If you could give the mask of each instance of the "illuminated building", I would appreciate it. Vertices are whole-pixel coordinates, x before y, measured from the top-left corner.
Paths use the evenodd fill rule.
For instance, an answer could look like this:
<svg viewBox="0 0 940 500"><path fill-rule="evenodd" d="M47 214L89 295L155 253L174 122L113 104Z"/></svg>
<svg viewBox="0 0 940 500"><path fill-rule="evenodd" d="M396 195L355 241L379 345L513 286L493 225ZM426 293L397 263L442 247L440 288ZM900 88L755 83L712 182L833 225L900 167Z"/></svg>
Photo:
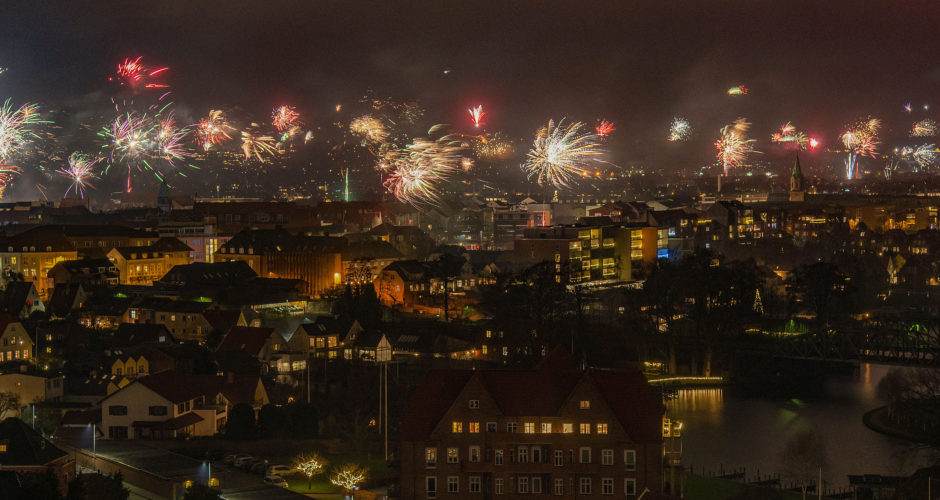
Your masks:
<svg viewBox="0 0 940 500"><path fill-rule="evenodd" d="M406 407L401 429L401 498L515 498L531 494L575 498L636 497L647 488L654 492L663 492L663 408L641 373L597 370L578 371L568 368L569 356L555 351L535 370L433 370L427 374Z"/></svg>

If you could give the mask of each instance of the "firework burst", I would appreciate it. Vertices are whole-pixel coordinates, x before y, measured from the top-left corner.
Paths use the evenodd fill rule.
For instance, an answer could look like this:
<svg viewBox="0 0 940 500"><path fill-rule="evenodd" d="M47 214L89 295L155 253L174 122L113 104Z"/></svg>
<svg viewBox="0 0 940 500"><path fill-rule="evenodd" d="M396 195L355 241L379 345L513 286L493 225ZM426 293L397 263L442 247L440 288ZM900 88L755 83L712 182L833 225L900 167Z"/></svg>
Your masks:
<svg viewBox="0 0 940 500"><path fill-rule="evenodd" d="M669 141L674 142L684 141L690 138L692 130L690 123L686 119L679 117L674 117L669 128Z"/></svg>
<svg viewBox="0 0 940 500"><path fill-rule="evenodd" d="M11 185L14 179L21 171L20 167L4 164L1 158L0 160L0 198L4 198L6 189Z"/></svg>
<svg viewBox="0 0 940 500"><path fill-rule="evenodd" d="M505 159L512 155L515 151L515 145L513 141L500 132L483 135L473 142L472 146L475 156L480 159L490 161Z"/></svg>
<svg viewBox="0 0 940 500"><path fill-rule="evenodd" d="M435 204L439 201L441 185L462 169L464 164L463 147L462 143L443 137L437 140L417 138L397 154L391 156L395 159L387 159L379 163L385 163L385 168L390 170L389 176L385 183L386 188L401 201L416 206L428 204Z"/></svg>
<svg viewBox="0 0 940 500"><path fill-rule="evenodd" d="M846 174L848 179L856 179L860 176L857 162L858 158L866 156L873 158L877 157L877 146L880 144L877 138L877 134L880 128L881 124L880 120L873 118L861 121L850 127L842 134L841 139L845 147L848 151L845 163Z"/></svg>
<svg viewBox="0 0 940 500"><path fill-rule="evenodd" d="M387 141L390 134L384 122L376 117L369 115L364 115L352 120L349 126L350 132L355 135L362 138L365 143L370 144L379 144Z"/></svg>
<svg viewBox="0 0 940 500"><path fill-rule="evenodd" d="M938 132L938 123L931 119L925 119L915 123L912 128L911 136L916 137L929 137L936 136Z"/></svg>
<svg viewBox="0 0 940 500"><path fill-rule="evenodd" d="M737 96L748 95L749 89L743 85L732 87L727 90L727 94L730 96Z"/></svg>
<svg viewBox="0 0 940 500"><path fill-rule="evenodd" d="M272 123L280 133L293 127L299 125L300 121L300 116L293 107L285 105L275 108L272 113Z"/></svg>
<svg viewBox="0 0 940 500"><path fill-rule="evenodd" d="M48 122L40 119L37 105L28 103L14 109L11 99L7 99L0 108L0 160L11 156L37 136L31 126Z"/></svg>
<svg viewBox="0 0 940 500"><path fill-rule="evenodd" d="M86 188L92 188L90 181L98 176L94 172L94 168L101 158L93 158L82 153L74 152L68 157L68 167L56 170L57 173L67 178L72 182L63 195L63 198L68 196L70 192L74 191L80 198L84 198Z"/></svg>
<svg viewBox="0 0 940 500"><path fill-rule="evenodd" d="M789 143L796 144L799 149L805 149L810 139L802 132L798 131L790 122L788 122L781 126L780 131L772 134L771 141L775 143Z"/></svg>
<svg viewBox="0 0 940 500"><path fill-rule="evenodd" d="M242 132L242 150L245 155L245 159L248 160L253 156L260 161L264 161L263 154L273 155L277 152L275 139L273 137L264 135L254 130L246 130Z"/></svg>
<svg viewBox="0 0 940 500"><path fill-rule="evenodd" d="M168 88L169 86L159 80L163 73L169 69L168 67L151 68L146 66L141 62L142 56L135 59L126 59L117 65L116 78L111 76L110 80L115 80L119 81L121 86L125 86L136 91L140 88L152 89L155 88Z"/></svg>
<svg viewBox="0 0 940 500"><path fill-rule="evenodd" d="M602 137L606 137L615 130L615 123L605 120L601 120L595 128L595 132L598 136Z"/></svg>
<svg viewBox="0 0 940 500"><path fill-rule="evenodd" d="M551 119L547 126L539 131L523 167L529 178L535 178L539 185L551 185L557 188L569 187L575 179L584 175L586 164L602 153L599 146L600 138L595 134L584 131L585 127L581 121L565 125L561 120L557 125Z"/></svg>
<svg viewBox="0 0 940 500"><path fill-rule="evenodd" d="M484 110L482 104L475 107L468 109L471 119L472 124L473 123L475 127L480 127L484 118L486 114Z"/></svg>
<svg viewBox="0 0 940 500"><path fill-rule="evenodd" d="M223 110L210 110L208 116L200 121L196 126L195 135L199 143L205 151L209 151L212 146L220 145L224 142L231 139L231 133L235 130L226 121Z"/></svg>
<svg viewBox="0 0 940 500"><path fill-rule="evenodd" d="M722 165L724 175L728 175L730 169L734 167L738 167L746 158L748 154L757 152L753 147L755 140L747 138L747 133L750 128L750 123L744 118L738 118L734 124L728 125L722 128L720 132L721 136L715 144L718 156L718 160Z"/></svg>

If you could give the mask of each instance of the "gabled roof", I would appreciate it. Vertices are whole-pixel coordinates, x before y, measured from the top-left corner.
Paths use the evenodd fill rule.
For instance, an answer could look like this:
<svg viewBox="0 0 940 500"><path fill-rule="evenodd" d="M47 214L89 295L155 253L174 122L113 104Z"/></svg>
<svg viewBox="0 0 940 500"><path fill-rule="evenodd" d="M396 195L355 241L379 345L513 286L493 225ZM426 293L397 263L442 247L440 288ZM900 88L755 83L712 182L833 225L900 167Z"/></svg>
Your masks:
<svg viewBox="0 0 940 500"><path fill-rule="evenodd" d="M7 451L0 454L0 466L44 466L57 459L67 455L67 453L54 445L28 426L25 422L17 418L8 418L0 422L0 440L7 442Z"/></svg>
<svg viewBox="0 0 940 500"><path fill-rule="evenodd" d="M178 239L173 237L163 237L152 244L149 248L153 250L164 252L190 252L194 250Z"/></svg>
<svg viewBox="0 0 940 500"><path fill-rule="evenodd" d="M238 260L229 262L207 263L193 263L185 265L176 265L165 275L161 278L160 282L191 289L200 287L223 286L232 286L244 283L248 280L257 276L247 262Z"/></svg>
<svg viewBox="0 0 940 500"><path fill-rule="evenodd" d="M218 309L203 312L203 316L209 324L211 328L220 332L226 332L237 325L238 321L242 314L241 310L237 309Z"/></svg>
<svg viewBox="0 0 940 500"><path fill-rule="evenodd" d="M167 328L161 324L153 324L121 323L112 338L112 345L124 347L138 345L146 342L161 343L159 342L172 343L176 343L176 340Z"/></svg>
<svg viewBox="0 0 940 500"><path fill-rule="evenodd" d="M12 315L5 313L0 313L0 335L6 329L9 324L14 323L18 323L19 319Z"/></svg>
<svg viewBox="0 0 940 500"><path fill-rule="evenodd" d="M318 317L311 323L304 323L298 326L310 336L319 336L338 335L340 341L344 338L353 326L356 320L343 316L324 315Z"/></svg>
<svg viewBox="0 0 940 500"><path fill-rule="evenodd" d="M35 286L33 282L21 281L13 281L8 284L3 296L3 306L4 310L12 314L18 314L26 306L31 290L34 290Z"/></svg>
<svg viewBox="0 0 940 500"><path fill-rule="evenodd" d="M254 356L258 355L263 347L274 331L274 328L265 328L236 326L230 329L218 347L216 351L225 351L242 350Z"/></svg>
<svg viewBox="0 0 940 500"><path fill-rule="evenodd" d="M201 384L193 383L192 376L181 373L174 370L166 370L158 373L139 378L136 381L174 404L194 399L205 394L205 388Z"/></svg>
<svg viewBox="0 0 940 500"><path fill-rule="evenodd" d="M641 372L590 370L581 372L570 369L570 359L554 351L538 368L530 370L445 370L429 372L411 398L406 408L402 425L402 440L423 440L429 435L469 381L475 377L493 399L502 414L509 416L551 416L559 413L577 385L583 382L594 384L617 419L634 442L658 442L661 438L661 421L664 409Z"/></svg>

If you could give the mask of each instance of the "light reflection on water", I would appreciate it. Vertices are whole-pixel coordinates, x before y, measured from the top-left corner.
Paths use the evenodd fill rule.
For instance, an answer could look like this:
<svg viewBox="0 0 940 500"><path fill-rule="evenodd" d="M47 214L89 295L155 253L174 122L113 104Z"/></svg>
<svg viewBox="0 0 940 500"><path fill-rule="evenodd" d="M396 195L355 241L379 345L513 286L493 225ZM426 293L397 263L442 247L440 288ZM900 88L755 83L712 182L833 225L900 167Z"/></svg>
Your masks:
<svg viewBox="0 0 940 500"><path fill-rule="evenodd" d="M826 440L830 468L825 474L826 483L834 487L848 487L847 474L909 474L918 468L929 464L932 456L908 443L887 437L868 429L861 420L864 413L881 405L876 396L877 384L891 367L865 364L859 367L859 375L854 377L831 377L821 382L827 397L809 400L748 398L717 388L680 390L676 398L666 402L667 416L684 422L683 431L684 464L693 466L696 472L746 467L748 476L779 472L779 456L787 439L802 429L812 428L823 434Z"/></svg>

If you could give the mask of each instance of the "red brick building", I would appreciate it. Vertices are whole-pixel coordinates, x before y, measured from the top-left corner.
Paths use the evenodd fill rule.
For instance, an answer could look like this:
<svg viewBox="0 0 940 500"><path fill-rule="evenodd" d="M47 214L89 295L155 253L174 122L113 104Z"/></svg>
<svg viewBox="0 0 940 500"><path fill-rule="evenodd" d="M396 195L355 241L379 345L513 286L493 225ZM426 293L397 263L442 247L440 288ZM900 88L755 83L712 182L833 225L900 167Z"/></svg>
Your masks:
<svg viewBox="0 0 940 500"><path fill-rule="evenodd" d="M429 372L406 407L401 433L401 499L455 499L528 498L532 495L546 495L569 498L636 498L647 488L654 493L663 491L663 407L641 373L598 370L575 371L569 368L569 356L556 351L535 370L483 370L473 371L441 370Z"/></svg>

